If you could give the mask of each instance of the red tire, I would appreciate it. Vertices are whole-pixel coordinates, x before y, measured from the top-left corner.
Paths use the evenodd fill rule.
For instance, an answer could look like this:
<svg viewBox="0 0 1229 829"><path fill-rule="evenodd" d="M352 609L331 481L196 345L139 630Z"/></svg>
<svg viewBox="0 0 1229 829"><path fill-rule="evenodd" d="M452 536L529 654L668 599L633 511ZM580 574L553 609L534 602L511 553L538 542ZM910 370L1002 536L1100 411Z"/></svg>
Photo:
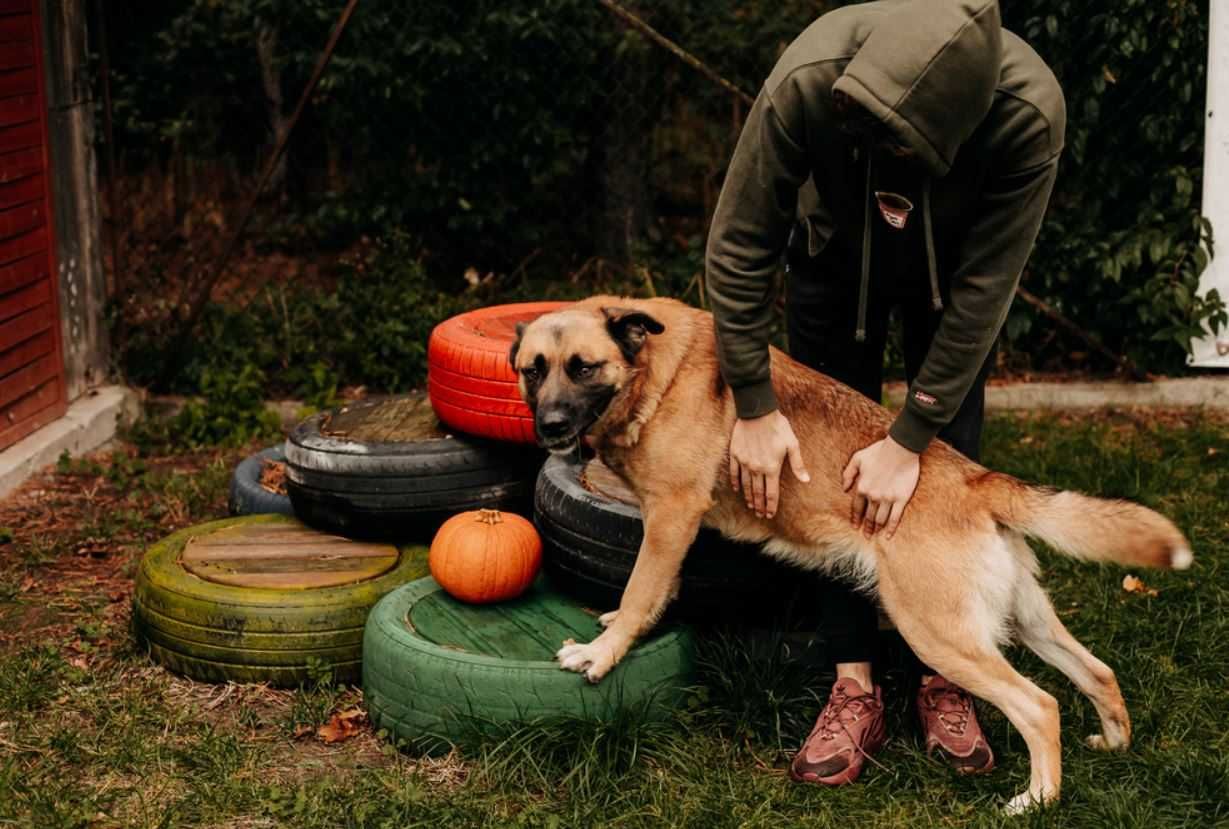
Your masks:
<svg viewBox="0 0 1229 829"><path fill-rule="evenodd" d="M508 361L509 350L516 337L516 325L565 306L564 302L537 302L491 306L462 314L440 323L432 332L428 346L428 393L435 413L441 422L458 431L478 436L519 443L535 443L532 415L520 396L516 375Z"/></svg>

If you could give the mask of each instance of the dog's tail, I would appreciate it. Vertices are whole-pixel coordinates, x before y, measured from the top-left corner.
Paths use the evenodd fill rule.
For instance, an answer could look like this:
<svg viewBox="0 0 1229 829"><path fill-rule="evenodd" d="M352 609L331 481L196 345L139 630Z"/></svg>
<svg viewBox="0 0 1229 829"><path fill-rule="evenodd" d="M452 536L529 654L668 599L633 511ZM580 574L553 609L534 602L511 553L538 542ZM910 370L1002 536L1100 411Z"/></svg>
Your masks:
<svg viewBox="0 0 1229 829"><path fill-rule="evenodd" d="M1128 501L1096 498L1078 493L1030 485L1005 474L991 472L982 477L977 488L984 488L995 520L1007 527L1040 540L1069 556L1096 561L1109 561L1127 565L1181 570L1189 568L1194 560L1190 545L1179 529L1168 519L1153 510Z"/></svg>

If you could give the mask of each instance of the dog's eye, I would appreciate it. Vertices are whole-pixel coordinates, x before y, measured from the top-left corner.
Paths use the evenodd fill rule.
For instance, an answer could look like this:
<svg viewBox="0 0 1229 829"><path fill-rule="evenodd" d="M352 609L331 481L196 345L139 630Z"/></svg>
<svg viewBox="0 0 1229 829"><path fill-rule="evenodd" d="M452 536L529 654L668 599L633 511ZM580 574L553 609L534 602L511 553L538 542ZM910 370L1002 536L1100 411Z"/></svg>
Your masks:
<svg viewBox="0 0 1229 829"><path fill-rule="evenodd" d="M521 373L525 380L532 382L532 381L537 379L538 375L537 367L529 366L521 369Z"/></svg>
<svg viewBox="0 0 1229 829"><path fill-rule="evenodd" d="M574 356L569 362L567 368L567 372L570 378L575 381L585 381L595 377L605 363L600 361L591 363L586 363L578 356Z"/></svg>

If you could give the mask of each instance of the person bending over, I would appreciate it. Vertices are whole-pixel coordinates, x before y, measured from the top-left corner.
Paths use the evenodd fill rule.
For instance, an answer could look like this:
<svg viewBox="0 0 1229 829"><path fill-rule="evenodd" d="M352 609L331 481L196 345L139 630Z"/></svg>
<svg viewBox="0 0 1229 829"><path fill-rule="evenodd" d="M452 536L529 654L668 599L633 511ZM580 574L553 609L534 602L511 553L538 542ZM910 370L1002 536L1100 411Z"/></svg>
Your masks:
<svg viewBox="0 0 1229 829"><path fill-rule="evenodd" d="M783 53L750 110L722 188L706 248L706 272L723 376L733 391L738 415L729 448L731 482L757 514L772 516L778 508L779 476L788 454L794 475L807 478L790 424L777 408L770 376L769 343L775 272L785 255L788 346L792 357L879 401L889 312L899 308L908 388L906 403L884 438L854 453L843 473L854 523L867 535L896 532L919 479L919 456L936 436L978 460L988 360L1046 210L1064 140L1065 108L1062 92L1050 69L1024 41L1002 28L998 3L988 0L886 0L845 6L814 21ZM873 680L871 660L877 638L877 608L872 599L839 582L826 582L820 595L822 631L838 676L825 707L790 768L795 780L835 785L853 781L885 738L882 695ZM995 762L967 692L922 666L916 702L927 751L941 753L961 772L989 771Z"/></svg>

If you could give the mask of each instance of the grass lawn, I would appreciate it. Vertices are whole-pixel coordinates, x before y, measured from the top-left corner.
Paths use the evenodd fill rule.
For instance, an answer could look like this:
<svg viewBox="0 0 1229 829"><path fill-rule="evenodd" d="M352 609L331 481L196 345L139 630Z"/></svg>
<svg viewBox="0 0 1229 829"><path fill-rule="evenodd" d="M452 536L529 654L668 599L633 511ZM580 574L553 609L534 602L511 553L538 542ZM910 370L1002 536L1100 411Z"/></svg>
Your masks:
<svg viewBox="0 0 1229 829"><path fill-rule="evenodd" d="M1139 500L1172 516L1192 539L1197 561L1185 574L1137 572L1156 594L1123 590L1124 571L1042 555L1043 580L1071 631L1116 670L1135 724L1131 751L1107 756L1083 748L1082 737L1098 728L1094 710L1059 674L1018 649L1011 659L1057 697L1062 707L1065 776L1062 802L1043 811L1008 820L997 809L1028 782L1024 743L996 711L980 709L1000 762L993 775L959 779L920 754L901 677L887 675L892 740L860 782L835 791L795 785L784 774L790 756L809 730L830 677L726 630L703 633L703 670L691 706L673 724L536 724L438 759L397 754L367 728L345 742L324 745L313 729L360 702L359 692L329 685L287 693L258 686L209 686L178 679L150 663L133 645L127 629L134 564L145 545L171 530L224 514L226 482L238 452L139 458L130 450L89 463L64 464L0 505L0 624L0 826L62 827L163 826L240 827L581 826L1057 826L1161 827L1229 825L1229 429L1210 415L1111 412L1065 416L996 416L989 425L985 451L989 465L1034 481Z"/></svg>

